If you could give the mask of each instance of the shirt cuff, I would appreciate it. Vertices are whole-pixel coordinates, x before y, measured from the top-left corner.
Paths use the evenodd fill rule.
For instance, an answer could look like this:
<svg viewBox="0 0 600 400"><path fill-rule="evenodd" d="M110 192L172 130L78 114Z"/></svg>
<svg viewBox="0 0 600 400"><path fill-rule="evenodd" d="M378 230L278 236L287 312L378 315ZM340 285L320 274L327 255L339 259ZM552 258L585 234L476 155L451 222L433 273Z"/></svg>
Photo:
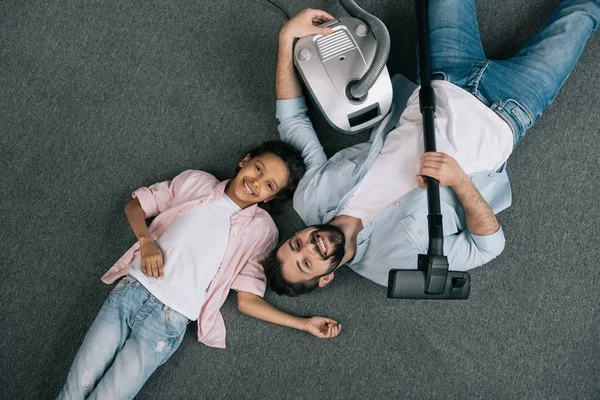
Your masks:
<svg viewBox="0 0 600 400"><path fill-rule="evenodd" d="M154 197L152 193L148 187L144 187L139 189L132 193L132 197L137 198L145 214L146 219L159 214L158 206Z"/></svg>
<svg viewBox="0 0 600 400"><path fill-rule="evenodd" d="M299 114L306 113L307 109L305 102L305 98L302 96L293 99L277 100L276 105L276 119L280 120L292 117Z"/></svg>
<svg viewBox="0 0 600 400"><path fill-rule="evenodd" d="M474 234L470 232L472 239L476 245L482 252L492 256L493 258L499 255L503 250L505 246L505 238L501 225L496 232L492 234L483 236Z"/></svg>

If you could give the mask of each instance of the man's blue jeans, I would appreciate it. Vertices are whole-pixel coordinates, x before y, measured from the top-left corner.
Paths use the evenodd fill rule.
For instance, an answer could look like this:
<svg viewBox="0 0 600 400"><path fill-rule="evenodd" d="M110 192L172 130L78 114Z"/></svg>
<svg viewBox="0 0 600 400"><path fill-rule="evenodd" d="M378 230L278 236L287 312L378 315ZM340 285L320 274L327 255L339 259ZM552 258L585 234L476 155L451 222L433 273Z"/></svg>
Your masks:
<svg viewBox="0 0 600 400"><path fill-rule="evenodd" d="M571 72L584 49L587 40L597 28L600 18L600 0L563 0L542 28L517 54L506 60L490 60L486 58L479 36L474 0L429 0L428 14L432 79L444 79L470 92L504 119L510 126L513 132L515 145L523 138L524 134L542 114L546 107L551 103Z"/></svg>
<svg viewBox="0 0 600 400"><path fill-rule="evenodd" d="M57 399L132 399L157 367L164 363L180 345L189 321L186 317L169 308L153 296L133 276L126 276L120 280L108 297L88 332L76 356L68 375L66 382Z"/></svg>

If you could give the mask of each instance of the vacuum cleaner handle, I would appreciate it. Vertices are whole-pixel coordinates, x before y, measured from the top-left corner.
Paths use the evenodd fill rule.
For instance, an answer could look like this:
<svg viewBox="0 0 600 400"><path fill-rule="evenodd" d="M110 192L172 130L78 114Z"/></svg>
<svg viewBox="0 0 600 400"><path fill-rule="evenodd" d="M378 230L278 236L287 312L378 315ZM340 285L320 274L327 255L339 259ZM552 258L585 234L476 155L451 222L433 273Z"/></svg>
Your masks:
<svg viewBox="0 0 600 400"><path fill-rule="evenodd" d="M468 298L470 291L470 275L466 272L449 271L448 259L443 253L443 228L440 199L439 181L433 178L427 177L427 184L429 245L427 254L418 254L418 265L416 270L410 270L394 269L390 270L388 278L388 298L413 299L458 300ZM436 148L434 119L435 115L435 93L431 85L429 48L428 9L428 0L416 0L417 22L418 32L421 87L419 93L420 108L422 115L425 152L435 152Z"/></svg>
<svg viewBox="0 0 600 400"><path fill-rule="evenodd" d="M422 114L422 118L424 134L424 152L436 152L435 128L434 124L435 112L435 92L431 85L431 81L429 47L429 36L427 6L427 0L417 0L417 18L420 68L421 87L419 93L420 109ZM429 242L428 255L443 255L443 230L440 200L439 181L428 176L427 184Z"/></svg>
<svg viewBox="0 0 600 400"><path fill-rule="evenodd" d="M371 30L377 42L377 47L371 64L369 68L360 80L353 85L350 89L350 93L354 98L359 99L364 97L375 83L383 70L386 64L389 55L391 43L389 33L384 23L376 17L370 14L357 5L353 0L338 0L344 9L353 17L364 21Z"/></svg>

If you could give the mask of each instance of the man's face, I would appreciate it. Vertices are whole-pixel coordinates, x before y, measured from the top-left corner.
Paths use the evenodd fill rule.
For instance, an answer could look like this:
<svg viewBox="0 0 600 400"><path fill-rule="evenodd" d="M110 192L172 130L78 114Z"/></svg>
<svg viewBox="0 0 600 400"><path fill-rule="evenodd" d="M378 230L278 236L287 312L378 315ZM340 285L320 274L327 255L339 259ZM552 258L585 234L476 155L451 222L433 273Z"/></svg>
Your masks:
<svg viewBox="0 0 600 400"><path fill-rule="evenodd" d="M310 280L322 276L319 286L323 286L331 280L332 276L327 279L326 275L333 269L337 268L344 255L345 249L345 238L343 232L336 226L328 224L309 227L297 233L281 245L277 254L282 263L282 276L287 282L294 283Z"/></svg>

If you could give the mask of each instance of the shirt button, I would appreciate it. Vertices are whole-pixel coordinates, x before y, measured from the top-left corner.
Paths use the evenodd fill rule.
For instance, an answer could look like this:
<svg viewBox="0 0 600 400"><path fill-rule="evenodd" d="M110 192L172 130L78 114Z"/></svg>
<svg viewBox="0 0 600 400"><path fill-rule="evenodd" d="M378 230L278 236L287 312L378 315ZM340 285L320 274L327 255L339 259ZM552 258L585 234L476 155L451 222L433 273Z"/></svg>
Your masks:
<svg viewBox="0 0 600 400"><path fill-rule="evenodd" d="M396 206L400 206L401 204L401 202L397 201L395 203Z"/></svg>
<svg viewBox="0 0 600 400"><path fill-rule="evenodd" d="M492 177L494 176L494 173L491 173L487 176Z"/></svg>
<svg viewBox="0 0 600 400"><path fill-rule="evenodd" d="M474 176L471 176L470 179L472 182L474 180Z"/></svg>
<svg viewBox="0 0 600 400"><path fill-rule="evenodd" d="M376 226L376 222L371 222L372 227L373 226Z"/></svg>
<svg viewBox="0 0 600 400"><path fill-rule="evenodd" d="M425 232L421 229L419 229L418 232L419 234L423 234Z"/></svg>

